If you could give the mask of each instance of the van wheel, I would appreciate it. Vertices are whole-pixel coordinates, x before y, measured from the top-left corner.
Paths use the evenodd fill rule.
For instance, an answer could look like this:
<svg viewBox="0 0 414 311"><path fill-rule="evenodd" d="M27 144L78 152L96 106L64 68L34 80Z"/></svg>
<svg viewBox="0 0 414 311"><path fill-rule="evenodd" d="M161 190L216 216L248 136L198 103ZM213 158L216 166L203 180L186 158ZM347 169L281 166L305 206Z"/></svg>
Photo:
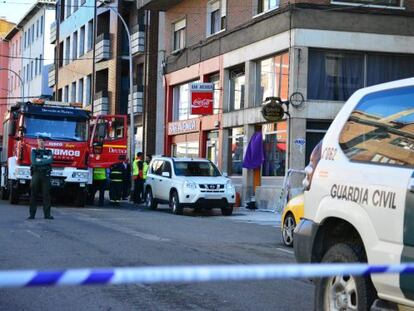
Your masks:
<svg viewBox="0 0 414 311"><path fill-rule="evenodd" d="M182 215L183 213L183 208L181 204L180 205L179 200L177 192L173 192L170 198L170 206L172 210L172 213L178 215Z"/></svg>
<svg viewBox="0 0 414 311"><path fill-rule="evenodd" d="M10 204L15 205L17 205L19 202L19 198L20 194L19 192L18 183L14 181L10 181L9 188L10 189L9 200Z"/></svg>
<svg viewBox="0 0 414 311"><path fill-rule="evenodd" d="M292 214L289 213L285 218L283 222L282 233L282 240L285 245L291 247L293 246L293 232L296 226L296 223L294 218Z"/></svg>
<svg viewBox="0 0 414 311"><path fill-rule="evenodd" d="M146 204L147 208L154 210L156 209L158 204L157 203L153 197L152 189L151 188L147 188L146 195Z"/></svg>
<svg viewBox="0 0 414 311"><path fill-rule="evenodd" d="M370 277L359 277L347 275L339 275L331 277L316 279L315 290L315 310L356 310L361 311L370 309L376 297L376 292ZM367 262L363 250L360 246L345 243L341 243L333 246L327 251L322 260L323 263L348 263Z"/></svg>
<svg viewBox="0 0 414 311"><path fill-rule="evenodd" d="M223 208L221 209L222 215L227 216L231 216L233 212L233 206L231 205L227 206L229 207Z"/></svg>

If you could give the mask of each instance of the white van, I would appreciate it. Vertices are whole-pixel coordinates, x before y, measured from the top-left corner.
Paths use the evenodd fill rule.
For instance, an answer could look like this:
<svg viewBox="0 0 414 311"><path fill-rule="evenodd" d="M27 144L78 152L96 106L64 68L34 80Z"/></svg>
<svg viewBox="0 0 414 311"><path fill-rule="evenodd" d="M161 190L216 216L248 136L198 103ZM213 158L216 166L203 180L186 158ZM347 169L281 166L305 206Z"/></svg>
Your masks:
<svg viewBox="0 0 414 311"><path fill-rule="evenodd" d="M295 256L299 262L367 262L371 264L398 264L404 262L414 262L414 77L362 89L353 94L333 122L323 140L313 151L304 184L306 188L304 217L294 231L294 242ZM396 308L397 304L414 307L414 275L377 274L365 278L359 277L339 276L316 280L316 294L315 298L316 310L369 310L372 305L386 304L388 308Z"/></svg>

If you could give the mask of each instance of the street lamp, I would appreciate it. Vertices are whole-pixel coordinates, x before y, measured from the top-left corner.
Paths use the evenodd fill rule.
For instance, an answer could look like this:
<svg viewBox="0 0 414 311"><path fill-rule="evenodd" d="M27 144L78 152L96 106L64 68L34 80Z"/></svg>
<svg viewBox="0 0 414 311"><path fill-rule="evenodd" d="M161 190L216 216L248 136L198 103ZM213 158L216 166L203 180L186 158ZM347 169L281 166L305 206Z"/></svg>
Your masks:
<svg viewBox="0 0 414 311"><path fill-rule="evenodd" d="M23 80L19 74L13 70L6 68L4 68L0 67L0 71L3 70L9 71L15 74L19 79L21 83L21 94L22 102L24 102L24 84Z"/></svg>
<svg viewBox="0 0 414 311"><path fill-rule="evenodd" d="M134 104L133 99L133 70L132 55L132 51L131 36L129 31L128 26L124 19L119 13L119 12L112 7L106 6L108 8L113 12L116 13L119 18L123 24L125 28L127 34L129 45L129 81L130 87L130 124L130 161L134 162L133 161L135 152L134 139L134 121L133 108ZM134 170L131 170L131 185L133 191L134 189L134 182L132 172ZM105 5L111 2L105 0L100 2ZM95 23L97 22L95 19Z"/></svg>

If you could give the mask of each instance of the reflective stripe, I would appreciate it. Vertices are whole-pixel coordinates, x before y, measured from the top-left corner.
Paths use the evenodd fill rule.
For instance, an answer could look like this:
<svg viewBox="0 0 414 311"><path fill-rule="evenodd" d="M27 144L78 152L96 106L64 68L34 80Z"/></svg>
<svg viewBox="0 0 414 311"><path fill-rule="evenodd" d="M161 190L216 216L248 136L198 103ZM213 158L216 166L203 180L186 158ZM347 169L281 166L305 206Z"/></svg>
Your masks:
<svg viewBox="0 0 414 311"><path fill-rule="evenodd" d="M106 172L105 168L94 168L93 173L93 179L96 180L105 180L106 178Z"/></svg>

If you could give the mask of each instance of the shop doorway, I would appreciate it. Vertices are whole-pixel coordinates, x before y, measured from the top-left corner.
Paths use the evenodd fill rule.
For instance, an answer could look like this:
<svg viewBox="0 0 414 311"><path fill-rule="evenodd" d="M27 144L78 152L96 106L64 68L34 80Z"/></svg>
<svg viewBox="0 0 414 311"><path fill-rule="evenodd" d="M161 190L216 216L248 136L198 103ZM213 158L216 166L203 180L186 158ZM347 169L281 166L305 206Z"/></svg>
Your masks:
<svg viewBox="0 0 414 311"><path fill-rule="evenodd" d="M326 120L328 121L307 121L306 138L306 145L305 162L305 166L308 165L311 153L317 144L322 140L330 125L332 121L330 120Z"/></svg>
<svg viewBox="0 0 414 311"><path fill-rule="evenodd" d="M206 150L206 154L207 158L217 166L218 166L218 161L219 153L218 155L219 147L219 132L217 131L212 131L207 134Z"/></svg>

